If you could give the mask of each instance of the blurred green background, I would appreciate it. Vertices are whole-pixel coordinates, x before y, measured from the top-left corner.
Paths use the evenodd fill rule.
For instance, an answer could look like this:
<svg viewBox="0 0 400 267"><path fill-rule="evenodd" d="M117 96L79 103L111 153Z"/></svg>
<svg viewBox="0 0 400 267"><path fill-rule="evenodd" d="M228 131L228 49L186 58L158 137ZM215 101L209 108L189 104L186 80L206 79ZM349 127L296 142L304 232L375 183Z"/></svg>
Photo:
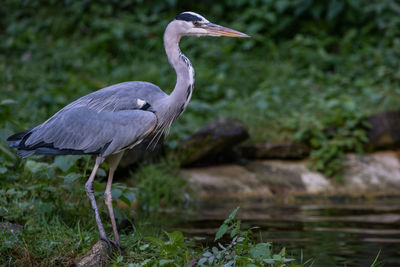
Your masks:
<svg viewBox="0 0 400 267"><path fill-rule="evenodd" d="M2 206L15 211L12 216L2 209L1 218L24 223L32 219L24 204L35 210L30 204L33 199L40 202L37 221L31 223L34 230L42 220L49 221L49 214L59 214L67 225L76 225L76 193L79 187L73 181L84 180L79 174L91 164L87 158L67 159L57 161L34 158L26 162L17 160L14 152L7 148L6 136L39 124L68 103L86 94L112 84L132 80L150 81L169 93L175 84L175 73L168 63L163 49L162 36L167 23L181 12L189 10L203 15L210 21L251 35L252 39L210 38L185 37L181 43L181 49L192 62L196 72L195 92L187 110L173 125L167 144L171 148L175 148L180 140L200 129L207 122L220 117L234 117L243 120L249 128L252 142L269 141L301 141L311 144L316 169L333 176L340 168L340 162L333 160L347 151L360 151L365 138L363 119L367 115L386 110L398 110L400 105L400 4L394 0L303 0L151 1L136 0L109 1L29 0L23 1L3 0L0 9L0 179L2 194ZM168 192L165 202L180 203L176 196L183 194L179 183L171 182L165 187ZM142 170L142 176L163 177L159 172L175 173L178 165L171 172L168 161L155 168L149 167L150 171ZM126 187L119 185L114 194L129 200L133 197ZM65 187L55 186L54 175L61 177ZM62 206L66 195L72 199L69 207ZM150 204L153 189L149 189L145 198ZM324 129L331 126L338 130L327 134ZM157 181L164 186L168 178L163 179ZM178 190L179 194L171 193L171 188Z"/></svg>
<svg viewBox="0 0 400 267"><path fill-rule="evenodd" d="M203 1L199 2L169 1L13 1L5 0L0 10L0 78L1 101L0 106L0 137L5 147L4 139L10 134L39 124L65 105L83 95L111 84L132 80L142 80L154 83L169 93L174 86L176 74L169 65L163 49L162 36L167 23L182 11L190 10L200 13L213 22L251 34L251 39L241 40L226 38L184 38L181 44L182 51L190 58L196 71L196 88L191 102L185 114L175 123L167 143L171 147L176 147L179 140L189 135L209 121L221 117L235 117L245 121L250 131L252 141L271 141L294 140L309 142L316 150L326 149L322 143L334 142L329 145L343 150L355 150L365 138L359 131L361 118L374 112L399 108L400 82L399 56L400 52L399 26L400 22L400 6L397 1L330 0L326 1L301 0L293 1L254 0L250 1ZM345 129L330 136L320 132L328 125ZM347 139L346 145L336 136Z"/></svg>

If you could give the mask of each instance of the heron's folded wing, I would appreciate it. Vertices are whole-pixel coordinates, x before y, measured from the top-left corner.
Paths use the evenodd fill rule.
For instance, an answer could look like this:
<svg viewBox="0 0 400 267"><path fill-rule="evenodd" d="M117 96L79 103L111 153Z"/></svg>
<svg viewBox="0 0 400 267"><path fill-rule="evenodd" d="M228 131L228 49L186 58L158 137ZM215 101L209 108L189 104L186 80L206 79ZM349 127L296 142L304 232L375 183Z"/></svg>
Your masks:
<svg viewBox="0 0 400 267"><path fill-rule="evenodd" d="M143 109L143 107L147 107L153 103L167 96L161 89L153 84L145 82L124 82L107 87L89 94L80 98L64 107L61 111L82 107L86 107L97 111L108 110L112 111L123 110Z"/></svg>
<svg viewBox="0 0 400 267"><path fill-rule="evenodd" d="M69 109L64 109L57 113L46 122L32 129L31 133L21 141L20 148L32 150L41 147L49 147L62 150L65 149L82 151L86 153L100 152L104 157L127 147L141 140L145 137L155 128L157 120L156 116L153 112L137 109L130 109L114 110L104 109L100 111L83 106Z"/></svg>

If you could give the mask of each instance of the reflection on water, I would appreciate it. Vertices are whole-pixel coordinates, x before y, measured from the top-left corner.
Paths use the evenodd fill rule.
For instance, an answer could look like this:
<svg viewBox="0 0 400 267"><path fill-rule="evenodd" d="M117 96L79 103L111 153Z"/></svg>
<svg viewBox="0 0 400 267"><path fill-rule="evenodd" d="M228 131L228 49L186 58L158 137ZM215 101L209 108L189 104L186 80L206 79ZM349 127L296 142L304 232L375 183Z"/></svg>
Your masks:
<svg viewBox="0 0 400 267"><path fill-rule="evenodd" d="M307 204L291 205L256 202L241 203L238 217L246 228L257 226L261 228L254 231L257 237L265 241L273 242L276 250L284 246L294 257L299 258L302 252L304 259L314 259L314 266L370 266L381 249L380 260L387 266L400 266L400 202L398 198L386 200L364 201L334 203L317 205ZM204 202L194 217L179 225L179 229L187 235L207 237L207 242L212 242L213 237L219 226L226 217L238 204L229 202L216 204L215 200L208 203Z"/></svg>

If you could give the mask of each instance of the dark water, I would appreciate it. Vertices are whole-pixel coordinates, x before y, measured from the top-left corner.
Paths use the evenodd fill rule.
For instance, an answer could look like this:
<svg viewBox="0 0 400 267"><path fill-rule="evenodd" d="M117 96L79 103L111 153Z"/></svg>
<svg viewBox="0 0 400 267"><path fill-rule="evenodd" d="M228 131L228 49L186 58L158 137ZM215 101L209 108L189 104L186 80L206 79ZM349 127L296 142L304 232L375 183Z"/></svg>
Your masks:
<svg viewBox="0 0 400 267"><path fill-rule="evenodd" d="M371 266L380 250L379 261L385 266L400 266L400 198L396 198L355 201L343 200L326 202L319 204L304 203L300 204L280 204L268 202L257 201L241 203L233 203L228 201L222 203L215 201L203 202L198 212L184 223L179 225L179 230L184 231L184 235L206 237L206 242L211 243L215 233L222 222L236 206L240 204L241 208L237 217L242 221L243 229L255 226L261 227L254 231L257 238L265 242L273 242L277 253L281 247L286 247L290 255L299 259L302 252L304 259L313 259L313 266ZM308 201L314 203L319 201Z"/></svg>

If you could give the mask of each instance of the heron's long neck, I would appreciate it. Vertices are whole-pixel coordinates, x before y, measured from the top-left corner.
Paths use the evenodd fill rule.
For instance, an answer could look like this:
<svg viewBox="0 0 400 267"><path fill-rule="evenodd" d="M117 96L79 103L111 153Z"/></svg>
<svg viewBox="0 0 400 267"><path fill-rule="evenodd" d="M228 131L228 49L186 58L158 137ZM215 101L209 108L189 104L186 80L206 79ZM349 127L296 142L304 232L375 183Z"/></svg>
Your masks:
<svg viewBox="0 0 400 267"><path fill-rule="evenodd" d="M170 63L175 70L177 75L177 79L175 87L169 97L169 106L177 111L176 117L180 115L185 109L190 100L194 86L194 70L189 60L186 56L181 53L179 46L180 36L171 31L167 27L167 29L164 35L164 44L167 56Z"/></svg>

